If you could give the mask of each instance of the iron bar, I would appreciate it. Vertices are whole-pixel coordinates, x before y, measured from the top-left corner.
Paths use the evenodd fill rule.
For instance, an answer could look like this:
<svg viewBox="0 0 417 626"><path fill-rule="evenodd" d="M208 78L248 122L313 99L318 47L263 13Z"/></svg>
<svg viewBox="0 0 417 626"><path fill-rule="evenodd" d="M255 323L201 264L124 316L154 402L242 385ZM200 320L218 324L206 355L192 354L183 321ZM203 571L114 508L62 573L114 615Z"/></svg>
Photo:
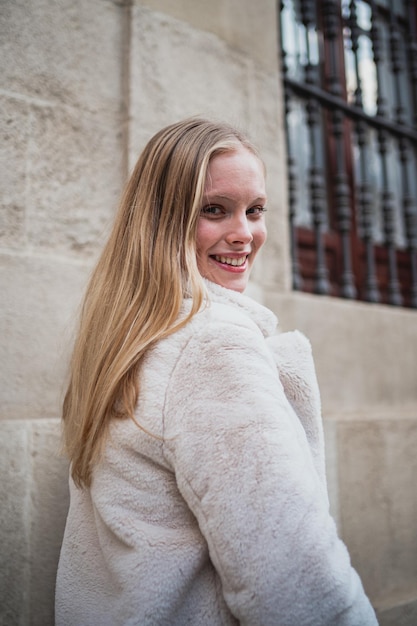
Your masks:
<svg viewBox="0 0 417 626"><path fill-rule="evenodd" d="M416 200L412 197L410 189L410 179L409 175L410 153L409 143L406 139L402 138L399 143L400 159L402 166L401 170L402 174L403 205L406 233L411 265L411 286L410 303L413 308L417 308L417 211Z"/></svg>
<svg viewBox="0 0 417 626"><path fill-rule="evenodd" d="M309 189L315 236L316 257L315 282L315 293L323 295L328 294L330 290L328 278L328 272L325 260L325 253L323 233L326 221L325 204L325 190L324 177L322 169L318 163L318 148L320 140L319 131L319 108L317 103L314 99L310 99L307 103L307 123L309 128L311 151L311 165L309 171Z"/></svg>
<svg viewBox="0 0 417 626"><path fill-rule="evenodd" d="M291 264L292 278L292 285L295 290L303 290L303 281L301 275L298 254L298 250L296 230L297 187L296 163L292 155L292 150L290 142L290 135L288 126L288 122L290 110L290 93L286 91L284 100L285 112L286 136L287 164L288 187L289 205L290 233ZM283 55L283 71L286 72L285 55Z"/></svg>
<svg viewBox="0 0 417 626"><path fill-rule="evenodd" d="M388 258L388 270L389 274L388 285L388 303L398 306L402 305L402 300L398 278L396 258L395 233L395 215L394 210L393 195L389 187L387 154L388 150L388 140L387 133L382 130L378 133L378 142L381 161L382 179L382 206L384 226L384 235Z"/></svg>
<svg viewBox="0 0 417 626"><path fill-rule="evenodd" d="M372 205L371 188L368 181L369 148L367 139L366 124L361 120L356 123L356 129L359 152L359 162L360 182L358 186L358 210L362 233L362 238L365 245L366 268L365 285L365 300L369 302L378 303L380 299L376 274L373 239L373 224Z"/></svg>
<svg viewBox="0 0 417 626"><path fill-rule="evenodd" d="M362 88L359 67L358 53L359 47L359 30L357 22L356 4L355 0L351 0L349 7L350 13L348 22L351 34L350 38L354 57L356 82L355 99L355 106L362 108Z"/></svg>
<svg viewBox="0 0 417 626"><path fill-rule="evenodd" d="M334 186L337 220L342 246L342 260L341 295L346 298L352 299L356 297L356 290L352 270L351 251L350 247L351 229L350 191L347 180L344 150L343 113L338 109L333 109L331 116L332 129L335 140L336 150ZM324 5L324 32L330 46L330 69L328 79L328 83L331 93L337 96L341 96L342 90L337 69L340 63L337 42L337 27L338 3L334 0L325 0Z"/></svg>
<svg viewBox="0 0 417 626"><path fill-rule="evenodd" d="M368 114L362 109L356 106L350 104L338 97L336 97L320 88L315 85L310 85L300 83L288 77L284 77L284 84L291 89L296 95L306 98L314 98L326 108L338 108L344 112L345 116L353 120L363 120L370 126L378 130L383 129L398 137L405 137L417 143L417 131L409 126L400 125L378 115L372 116Z"/></svg>
<svg viewBox="0 0 417 626"><path fill-rule="evenodd" d="M405 113L405 108L403 102L403 97L401 87L401 75L405 69L401 53L400 34L398 30L396 18L394 13L392 0L390 0L390 34L389 39L391 56L391 60L394 79L396 104L395 109L395 117L398 124L406 124Z"/></svg>
<svg viewBox="0 0 417 626"><path fill-rule="evenodd" d="M407 57L410 81L412 101L411 106L414 113L413 118L413 123L417 128L417 36L414 9L415 0L405 0L406 4L406 11L408 28L407 47Z"/></svg>

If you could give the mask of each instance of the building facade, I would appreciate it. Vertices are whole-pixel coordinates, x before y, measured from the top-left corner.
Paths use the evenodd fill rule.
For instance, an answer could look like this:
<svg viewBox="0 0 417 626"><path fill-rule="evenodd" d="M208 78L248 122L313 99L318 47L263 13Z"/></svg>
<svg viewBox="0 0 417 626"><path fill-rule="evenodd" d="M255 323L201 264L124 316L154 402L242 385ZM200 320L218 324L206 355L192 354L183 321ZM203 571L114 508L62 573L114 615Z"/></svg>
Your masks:
<svg viewBox="0 0 417 626"><path fill-rule="evenodd" d="M252 277L249 294L276 312L283 330L300 328L312 341L321 390L326 439L328 480L333 515L382 625L408 626L417 623L417 316L409 295L396 305L383 298L364 298L355 276L351 281L360 295L314 288L318 264L316 246L312 262L316 272L310 275L308 256L301 256L304 287L294 279L295 234L305 243L309 236L299 214L294 222L289 134L290 88L296 89L294 76L288 75L288 41L282 37L282 10L289 11L302 34L322 31L312 17L338 9L340 16L350 10L347 2L290 2L239 0L1 0L0 5L1 110L2 138L1 146L0 277L0 357L1 384L0 417L1 510L0 625L52 625L55 572L68 503L67 463L60 453L59 416L72 337L83 288L108 230L124 182L145 143L158 128L192 114L224 119L246 130L261 150L268 170L268 241ZM308 183L298 169L298 194L308 202ZM411 169L410 197L417 176ZM416 120L408 122L412 141ZM407 11L412 2L397 3ZM351 6L376 5L358 1Z"/></svg>

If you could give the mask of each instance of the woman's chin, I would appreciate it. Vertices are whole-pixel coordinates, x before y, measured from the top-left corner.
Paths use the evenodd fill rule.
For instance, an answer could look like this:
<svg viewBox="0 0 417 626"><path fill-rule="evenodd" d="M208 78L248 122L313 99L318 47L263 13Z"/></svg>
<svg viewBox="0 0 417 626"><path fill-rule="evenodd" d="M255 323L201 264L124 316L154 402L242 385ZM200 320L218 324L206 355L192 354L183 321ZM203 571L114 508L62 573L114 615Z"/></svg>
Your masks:
<svg viewBox="0 0 417 626"><path fill-rule="evenodd" d="M248 283L248 272L237 274L223 272L211 272L205 275L204 277L214 283L225 288L241 293L245 291Z"/></svg>

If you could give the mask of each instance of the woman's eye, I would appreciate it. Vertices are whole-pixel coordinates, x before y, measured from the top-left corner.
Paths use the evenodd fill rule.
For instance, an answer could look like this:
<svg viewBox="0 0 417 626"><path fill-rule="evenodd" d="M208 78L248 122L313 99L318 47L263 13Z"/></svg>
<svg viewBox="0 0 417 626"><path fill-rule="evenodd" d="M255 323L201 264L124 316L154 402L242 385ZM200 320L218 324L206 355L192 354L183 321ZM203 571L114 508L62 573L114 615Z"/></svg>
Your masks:
<svg viewBox="0 0 417 626"><path fill-rule="evenodd" d="M219 216L223 213L221 208L217 206L210 205L202 208L201 213L202 215L215 216Z"/></svg>
<svg viewBox="0 0 417 626"><path fill-rule="evenodd" d="M267 210L266 207L261 206L259 207L253 207L247 210L247 214L250 215L262 215Z"/></svg>

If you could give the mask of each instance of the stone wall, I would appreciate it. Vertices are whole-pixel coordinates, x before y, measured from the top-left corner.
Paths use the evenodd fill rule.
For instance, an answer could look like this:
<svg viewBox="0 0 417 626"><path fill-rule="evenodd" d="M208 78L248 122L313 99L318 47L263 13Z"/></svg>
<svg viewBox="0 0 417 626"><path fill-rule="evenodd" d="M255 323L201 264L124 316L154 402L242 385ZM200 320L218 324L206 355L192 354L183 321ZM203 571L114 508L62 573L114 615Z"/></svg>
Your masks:
<svg viewBox="0 0 417 626"><path fill-rule="evenodd" d="M0 486L0 625L52 625L55 570L68 502L67 463L60 455L59 417L67 363L77 310L88 274L101 247L124 181L145 142L158 128L187 115L205 115L226 119L248 131L261 148L268 170L268 243L252 278L251 293L276 311L284 328L300 327L312 339L323 396L332 509L366 587L381 616L381 624L410 626L416 622L417 594L416 492L413 482L416 471L417 386L415 382L417 332L415 313L290 293L282 97L280 84L275 0L175 0L3 0L0 7L1 109L0 169L2 190L0 216L0 380L0 463L2 479Z"/></svg>
<svg viewBox="0 0 417 626"><path fill-rule="evenodd" d="M119 4L97 0L57 0L6 1L0 6L1 110L1 136L0 283L1 303L0 326L0 371L1 385L0 428L2 480L0 490L1 523L0 623L9 626L16 624L52 624L55 570L67 507L67 464L59 455L59 416L68 353L77 308L90 266L101 245L106 225L112 215L126 170L126 110L122 88L123 46L125 34L124 10Z"/></svg>

